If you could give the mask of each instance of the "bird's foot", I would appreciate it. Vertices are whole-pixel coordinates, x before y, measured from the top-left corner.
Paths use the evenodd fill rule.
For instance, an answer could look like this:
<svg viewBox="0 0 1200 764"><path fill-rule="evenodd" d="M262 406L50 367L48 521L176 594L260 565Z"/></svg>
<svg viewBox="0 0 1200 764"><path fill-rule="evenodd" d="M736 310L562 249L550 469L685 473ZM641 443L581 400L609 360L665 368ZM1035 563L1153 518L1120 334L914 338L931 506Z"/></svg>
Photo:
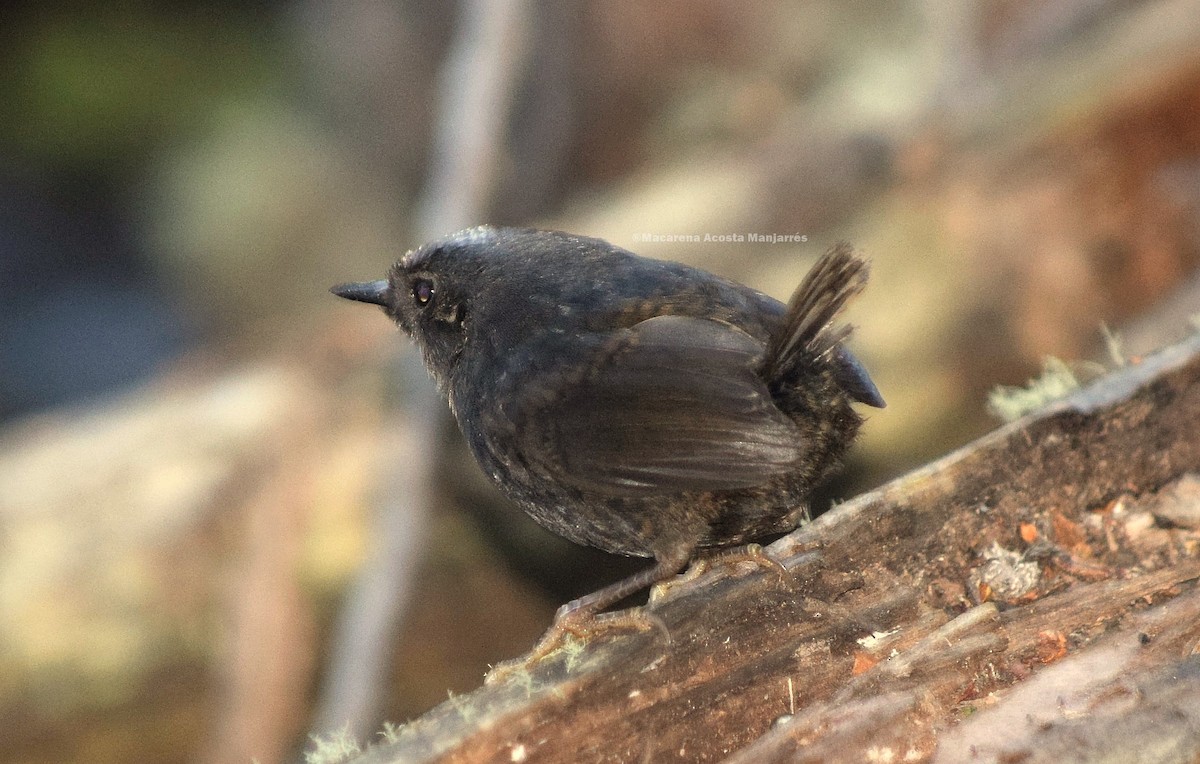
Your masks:
<svg viewBox="0 0 1200 764"><path fill-rule="evenodd" d="M764 548L758 543L751 543L743 546L721 551L712 557L710 561L733 565L743 562L749 562L759 567L775 572L782 583L787 583L790 578L790 572L780 561L770 556Z"/></svg>
<svg viewBox="0 0 1200 764"><path fill-rule="evenodd" d="M716 552L696 559L683 574L669 580L660 582L651 587L648 604L656 605L679 592L684 591L712 567L717 564L734 566L747 561L759 567L770 570L778 574L781 583L788 583L791 577L789 571L781 562L770 556L760 544L751 543L742 546Z"/></svg>
<svg viewBox="0 0 1200 764"><path fill-rule="evenodd" d="M600 635L614 631L658 631L667 646L672 645L673 641L665 622L658 616L644 608L635 608L609 613L596 613L584 608L571 608L576 603L570 603L560 608L552 625L529 653L522 657L498 664L489 671L485 678L485 684L495 684L523 670L527 671L551 655L560 652L565 653L568 672L587 644Z"/></svg>
<svg viewBox="0 0 1200 764"><path fill-rule="evenodd" d="M673 578L656 583L650 587L647 604L652 607L671 597L675 592L686 590L689 585L701 577L710 567L709 558L697 558L687 568L684 572Z"/></svg>

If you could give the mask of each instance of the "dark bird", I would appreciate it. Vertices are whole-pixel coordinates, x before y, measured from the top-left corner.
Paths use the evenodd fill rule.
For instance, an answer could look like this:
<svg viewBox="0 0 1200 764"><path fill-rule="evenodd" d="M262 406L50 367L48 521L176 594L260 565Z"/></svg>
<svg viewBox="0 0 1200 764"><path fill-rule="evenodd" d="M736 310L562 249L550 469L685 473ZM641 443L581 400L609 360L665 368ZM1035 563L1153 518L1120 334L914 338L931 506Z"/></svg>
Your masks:
<svg viewBox="0 0 1200 764"><path fill-rule="evenodd" d="M561 232L483 226L462 231L409 252L392 267L386 279L338 286L331 291L344 298L379 305L417 344L481 468L503 492L543 526L575 542L626 555L654 557L655 566L561 607L555 624L595 614L637 590L675 575L702 549L740 545L767 534L793 530L805 516L807 496L838 462L863 423L852 402L883 408L885 402L863 367L843 345L851 327L833 322L847 301L866 287L868 264L843 243L819 259L786 305L753 289L687 265L641 257L605 241Z"/></svg>

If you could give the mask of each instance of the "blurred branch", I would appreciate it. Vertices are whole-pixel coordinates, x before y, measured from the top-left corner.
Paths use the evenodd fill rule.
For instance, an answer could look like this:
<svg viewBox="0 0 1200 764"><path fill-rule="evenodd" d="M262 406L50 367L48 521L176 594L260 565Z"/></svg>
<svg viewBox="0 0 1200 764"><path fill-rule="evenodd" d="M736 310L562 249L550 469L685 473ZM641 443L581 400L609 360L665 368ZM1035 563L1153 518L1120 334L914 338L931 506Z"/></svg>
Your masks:
<svg viewBox="0 0 1200 764"><path fill-rule="evenodd" d="M529 3L524 0L466 0L461 7L462 20L442 73L435 141L428 186L418 214L418 239L425 240L481 222L478 217L486 211L501 158L506 123L529 46Z"/></svg>
<svg viewBox="0 0 1200 764"><path fill-rule="evenodd" d="M314 717L313 729L330 730L345 727L356 736L367 734L379 715L404 609L412 593L422 554L432 502L431 477L435 452L425 447L422 438L383 438L378 445L390 454L382 463L387 474L376 497L376 514L371 524L373 546L340 611L332 641L328 673ZM432 387L423 377L408 388L400 411L392 414L413 432L435 432L442 404ZM406 356L389 366L388 372L398 369L410 378L424 373Z"/></svg>
<svg viewBox="0 0 1200 764"><path fill-rule="evenodd" d="M440 107L429 183L417 223L418 239L425 240L480 221L491 194L514 90L524 61L528 32L528 4L522 0L468 0L461 9L462 19L441 77ZM404 607L410 594L429 513L435 448L416 449L391 463L397 480L381 498L375 536L376 546L362 570L341 615L332 646L329 673L315 717L314 730L326 731L346 726L353 736L366 736L378 717ZM435 418L444 410L427 379L413 384L397 418L414 431L433 434L439 431ZM411 353L400 358L409 377L425 376Z"/></svg>

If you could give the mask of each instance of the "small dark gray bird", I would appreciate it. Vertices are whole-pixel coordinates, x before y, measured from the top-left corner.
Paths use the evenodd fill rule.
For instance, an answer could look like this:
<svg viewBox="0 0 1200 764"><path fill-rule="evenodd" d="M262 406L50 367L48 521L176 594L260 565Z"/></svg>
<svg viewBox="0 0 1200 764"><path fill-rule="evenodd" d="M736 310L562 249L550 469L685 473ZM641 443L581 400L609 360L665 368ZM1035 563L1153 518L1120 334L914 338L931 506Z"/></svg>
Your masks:
<svg viewBox="0 0 1200 764"><path fill-rule="evenodd" d="M842 243L818 260L787 306L753 289L686 265L641 257L602 240L553 231L482 226L463 231L408 252L382 280L333 287L337 296L378 305L420 346L425 364L443 392L478 463L503 492L543 526L575 542L626 555L654 557L655 566L562 607L556 622L597 613L637 590L675 575L703 548L735 546L798 526L813 487L832 470L858 433L862 420L851 403L883 407L885 402L864 368L843 346L851 327L833 322L845 303L867 285L868 264Z"/></svg>

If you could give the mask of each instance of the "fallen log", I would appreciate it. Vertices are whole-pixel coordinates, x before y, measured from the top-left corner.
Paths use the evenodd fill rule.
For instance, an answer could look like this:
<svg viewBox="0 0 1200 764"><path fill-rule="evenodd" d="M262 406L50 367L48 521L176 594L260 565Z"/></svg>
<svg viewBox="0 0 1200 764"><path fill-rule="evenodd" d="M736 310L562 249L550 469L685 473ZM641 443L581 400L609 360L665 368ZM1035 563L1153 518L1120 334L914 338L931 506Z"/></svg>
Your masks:
<svg viewBox="0 0 1200 764"><path fill-rule="evenodd" d="M934 463L835 508L767 548L789 575L749 562L718 564L671 585L647 607L670 631L607 632L586 643L571 641L539 662L464 696L452 698L354 759L361 764L424 761L1089 761L1104 753L1110 760L1193 761L1200 753L1200 657L1200 335L1107 375L1087 388L997 430Z"/></svg>

